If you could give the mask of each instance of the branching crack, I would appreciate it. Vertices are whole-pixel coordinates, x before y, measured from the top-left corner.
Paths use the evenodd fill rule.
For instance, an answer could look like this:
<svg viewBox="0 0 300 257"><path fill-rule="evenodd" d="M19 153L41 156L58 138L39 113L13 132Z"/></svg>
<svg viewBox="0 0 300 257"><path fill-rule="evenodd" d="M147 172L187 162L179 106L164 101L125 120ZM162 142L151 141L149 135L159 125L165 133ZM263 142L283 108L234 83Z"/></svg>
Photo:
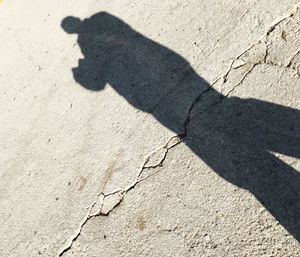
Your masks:
<svg viewBox="0 0 300 257"><path fill-rule="evenodd" d="M71 249L74 243L80 235L85 224L91 219L98 216L108 216L110 212L122 202L125 194L134 189L136 185L147 178L153 174L148 175L144 177L141 177L142 172L149 169L154 169L157 167L161 167L167 156L169 150L182 142L182 140L178 136L174 136L169 139L167 143L162 147L165 151L161 159L158 163L154 165L148 166L147 165L150 159L151 155L147 157L134 183L130 185L127 189L123 190L119 190L112 192L108 194L103 194L102 192L98 194L95 201L91 205L88 209L87 213L79 228L72 237L70 241L64 249L59 253L59 257L63 256L65 253ZM110 209L104 211L103 208L105 204L105 199L116 194L118 197L114 203L112 204ZM93 207L97 204L97 199L101 196L103 197L101 205L99 209L96 213L92 213Z"/></svg>
<svg viewBox="0 0 300 257"><path fill-rule="evenodd" d="M151 176L157 173L155 169L163 166L169 152L173 148L182 143L187 136L188 132L188 126L192 119L192 113L196 105L200 102L204 95L212 91L213 87L218 81L223 80L223 83L226 83L229 75L232 70L244 66L247 62L234 68L234 63L247 52L259 43L264 42L266 47L263 59L257 62L253 63L251 68L242 78L227 94L223 95L215 102L207 107L202 113L206 112L210 108L219 104L227 97L238 87L240 86L257 65L262 64L272 65L284 68L290 68L293 60L300 51L300 48L299 50L285 67L272 63L267 60L268 54L268 37L275 27L289 17L292 17L299 7L297 8L286 16L278 20L269 28L264 36L256 43L252 45L236 57L232 61L226 73L215 80L207 89L203 91L194 99L187 112L186 118L183 125L183 133L171 137L165 145L157 150L146 158L134 182L125 189L117 190L108 194L99 193L94 201L88 209L87 213L80 226L64 248L58 255L60 257L70 250L75 242L81 234L83 228L88 221L93 218L99 216L108 216L112 210L122 203L125 195L129 192L134 189L137 184ZM163 152L161 158L155 163L151 165L151 156L160 150ZM92 212L99 198L101 199L101 203L97 212ZM112 198L113 196L113 200L105 211L104 208L107 199ZM155 171L149 173L150 170Z"/></svg>
<svg viewBox="0 0 300 257"><path fill-rule="evenodd" d="M91 212L97 201L97 198L88 209L87 213L85 216L84 220L82 221L80 226L72 237L70 241L71 242L68 242L66 247L60 252L58 256L60 257L64 255L68 250L70 250L74 243L78 238L80 235L85 224L92 218L98 216L106 216L108 215L110 211L107 213L102 213L100 210L99 212L95 214L91 214ZM115 194L119 192L120 191L116 191L105 195L102 193L98 194L97 197L98 199L98 197L102 195L103 196L103 200L104 202L105 198ZM103 205L103 201L100 209L102 210ZM114 207L118 205L120 202L114 206Z"/></svg>

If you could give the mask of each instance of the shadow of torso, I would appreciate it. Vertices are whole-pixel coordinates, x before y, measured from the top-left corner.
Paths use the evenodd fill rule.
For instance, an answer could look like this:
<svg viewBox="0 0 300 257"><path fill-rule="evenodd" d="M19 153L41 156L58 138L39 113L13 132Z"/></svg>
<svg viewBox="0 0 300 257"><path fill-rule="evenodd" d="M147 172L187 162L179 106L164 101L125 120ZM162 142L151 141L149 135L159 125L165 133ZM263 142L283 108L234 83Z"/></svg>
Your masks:
<svg viewBox="0 0 300 257"><path fill-rule="evenodd" d="M145 37L139 33L133 30L126 24L112 16L100 13L83 22L80 31L78 41L85 59L79 61L79 67L73 70L76 81L88 89L93 90L99 90L103 88L106 83L110 85L133 106L143 111L150 113L164 125L178 134L182 133L182 125L186 115L187 110L195 97L201 92L207 89L209 86L202 78L197 75L187 61L171 50ZM94 25L99 23L99 27Z"/></svg>

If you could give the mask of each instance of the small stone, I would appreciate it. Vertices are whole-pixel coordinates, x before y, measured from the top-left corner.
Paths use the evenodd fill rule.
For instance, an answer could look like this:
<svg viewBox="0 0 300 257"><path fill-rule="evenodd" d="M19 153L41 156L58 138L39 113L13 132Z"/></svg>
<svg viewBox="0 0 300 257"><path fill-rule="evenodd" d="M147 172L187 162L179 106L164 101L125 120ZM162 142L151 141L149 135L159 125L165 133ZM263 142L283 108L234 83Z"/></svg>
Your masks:
<svg viewBox="0 0 300 257"><path fill-rule="evenodd" d="M281 34L281 38L285 41L287 41L287 35L286 31L283 30Z"/></svg>

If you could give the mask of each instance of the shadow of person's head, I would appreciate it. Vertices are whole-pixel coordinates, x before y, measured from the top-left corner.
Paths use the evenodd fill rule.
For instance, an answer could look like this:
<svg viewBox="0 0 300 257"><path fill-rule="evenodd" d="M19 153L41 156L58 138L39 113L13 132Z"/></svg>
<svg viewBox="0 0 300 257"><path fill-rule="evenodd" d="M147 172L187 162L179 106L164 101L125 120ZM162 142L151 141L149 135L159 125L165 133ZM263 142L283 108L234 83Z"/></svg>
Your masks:
<svg viewBox="0 0 300 257"><path fill-rule="evenodd" d="M80 26L82 21L77 17L71 16L67 16L69 17L64 18L61 24L61 26L64 30L66 32L69 34L71 34L78 33L79 31Z"/></svg>
<svg viewBox="0 0 300 257"><path fill-rule="evenodd" d="M95 91L102 90L107 82L107 77L109 73L109 67L112 59L118 56L124 55L124 45L129 42L127 40L134 32L129 25L118 18L106 12L100 12L88 18L81 20L79 17L69 16L63 19L61 26L66 33L71 34L78 34L78 43L85 59L80 59L78 67L72 69L74 77L77 83L89 90Z"/></svg>
<svg viewBox="0 0 300 257"><path fill-rule="evenodd" d="M85 34L102 35L106 37L110 35L114 35L127 34L131 27L120 19L115 16L110 14L106 12L100 12L88 18L81 20L80 18L72 16L68 16L62 20L61 25L65 32L72 34L76 34L81 35Z"/></svg>

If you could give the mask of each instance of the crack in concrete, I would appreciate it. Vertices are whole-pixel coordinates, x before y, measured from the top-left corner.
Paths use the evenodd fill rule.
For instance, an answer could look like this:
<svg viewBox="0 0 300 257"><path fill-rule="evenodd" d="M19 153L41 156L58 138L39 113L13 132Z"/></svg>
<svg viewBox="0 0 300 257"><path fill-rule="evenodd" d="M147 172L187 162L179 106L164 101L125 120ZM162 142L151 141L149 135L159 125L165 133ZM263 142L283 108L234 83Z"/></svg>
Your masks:
<svg viewBox="0 0 300 257"><path fill-rule="evenodd" d="M300 47L298 50L293 56L288 63L286 67L291 69L295 71L298 76L300 76L300 71L297 71L299 70L295 67L292 67L293 61L298 54L300 54Z"/></svg>
<svg viewBox="0 0 300 257"><path fill-rule="evenodd" d="M112 209L107 213L102 213L101 211L103 207L104 201L105 198L110 196L111 195L118 193L120 191L116 191L105 195L102 192L97 195L97 199L92 203L88 209L87 213L84 218L79 227L75 232L75 233L71 238L67 244L64 248L59 254L58 256L60 257L64 255L68 250L70 250L74 243L78 238L80 235L85 224L92 218L98 216L107 216ZM103 201L101 205L100 210L99 212L95 214L91 214L91 212L93 208L97 202L98 197L100 196L103 195ZM116 204L114 206L115 208L120 202Z"/></svg>
<svg viewBox="0 0 300 257"><path fill-rule="evenodd" d="M261 65L263 64L281 68L293 70L299 77L300 75L298 71L297 71L295 67L292 67L292 63L295 57L300 53L300 49L296 52L290 60L287 65L283 65L275 63L269 60L268 59L269 53L268 38L269 36L279 24L283 22L287 19L291 17L293 17L300 7L296 6L294 10L293 10L286 16L275 21L273 25L269 28L264 36L257 42L252 45L246 50L234 59L233 60L228 70L223 77L223 83L225 84L230 73L233 69L237 69L247 64L252 64L252 66L250 70L246 73L238 83L229 90L225 96L225 97L222 97L221 101L226 97L228 96L238 87L243 83L246 78L254 69L257 65ZM257 45L262 43L263 41L265 48L265 52L264 57L256 62L253 63L249 62L245 62L242 64L236 67L233 66L235 62L241 58L245 53L249 51Z"/></svg>
<svg viewBox="0 0 300 257"><path fill-rule="evenodd" d="M243 76L239 83L236 84L232 89L227 92L226 97L227 97L238 87L242 84L248 75L252 72L256 65L257 66L258 64L257 62L257 64L253 64L251 69Z"/></svg>
<svg viewBox="0 0 300 257"><path fill-rule="evenodd" d="M111 211L116 207L121 204L124 198L124 195L130 191L135 188L136 185L147 178L153 174L147 176L141 179L140 176L144 170L149 169L154 169L163 166L163 162L164 162L167 156L168 151L174 147L182 142L178 136L172 136L168 141L162 148L165 149L165 153L159 162L155 165L147 166L152 154L147 157L134 183L124 190L117 190L108 194L104 194L101 192L97 195L96 200L92 203L88 209L87 213L84 218L79 227L69 241L62 251L57 255L60 257L62 256L71 249L74 243L80 235L85 224L91 219L98 216L108 216ZM118 194L121 196L118 201L116 201L111 208L104 212L103 211L103 207L105 203L105 200L107 197ZM93 214L91 213L93 208L96 204L97 200L101 195L103 198L99 211ZM172 143L173 139L177 139L176 141Z"/></svg>
<svg viewBox="0 0 300 257"><path fill-rule="evenodd" d="M168 154L171 149L182 143L187 136L188 132L188 126L192 119L192 112L196 105L196 104L200 102L202 97L213 89L213 86L223 78L223 83L227 83L228 76L232 70L243 66L250 62L246 62L238 67L234 67L234 63L248 51L258 44L264 41L266 48L265 54L263 60L253 63L251 68L242 78L227 94L222 96L215 102L207 107L202 113L206 112L210 108L219 104L227 97L238 87L239 87L256 66L262 64L272 65L278 67L291 69L290 67L293 60L297 54L299 54L300 50L294 55L287 66L282 66L268 62L266 57L269 55L267 41L268 43L268 37L275 27L286 19L294 15L300 7L296 5L295 9L290 12L285 16L274 21L267 31L258 42L254 43L239 55L233 59L226 73L218 78L205 90L200 93L194 100L188 110L184 124L184 133L171 137L165 145L155 151L146 158L134 182L124 190L117 190L106 195L101 192L97 195L96 199L90 206L83 220L73 236L70 239L66 246L60 252L57 256L61 257L62 256L71 249L74 243L79 237L85 224L91 219L98 216L108 216L115 208L121 204L126 194L135 188L136 185L156 173L156 172L153 173L144 177L141 176L143 172L163 166ZM120 195L119 199L112 205L112 207L105 212L102 211L106 198L116 194ZM161 149L164 150L162 157L157 163L151 165L147 165L151 158L151 156ZM99 211L93 214L91 213L93 208L96 204L98 199L101 195L103 198L100 206ZM174 139L175 139L175 143L170 144Z"/></svg>

